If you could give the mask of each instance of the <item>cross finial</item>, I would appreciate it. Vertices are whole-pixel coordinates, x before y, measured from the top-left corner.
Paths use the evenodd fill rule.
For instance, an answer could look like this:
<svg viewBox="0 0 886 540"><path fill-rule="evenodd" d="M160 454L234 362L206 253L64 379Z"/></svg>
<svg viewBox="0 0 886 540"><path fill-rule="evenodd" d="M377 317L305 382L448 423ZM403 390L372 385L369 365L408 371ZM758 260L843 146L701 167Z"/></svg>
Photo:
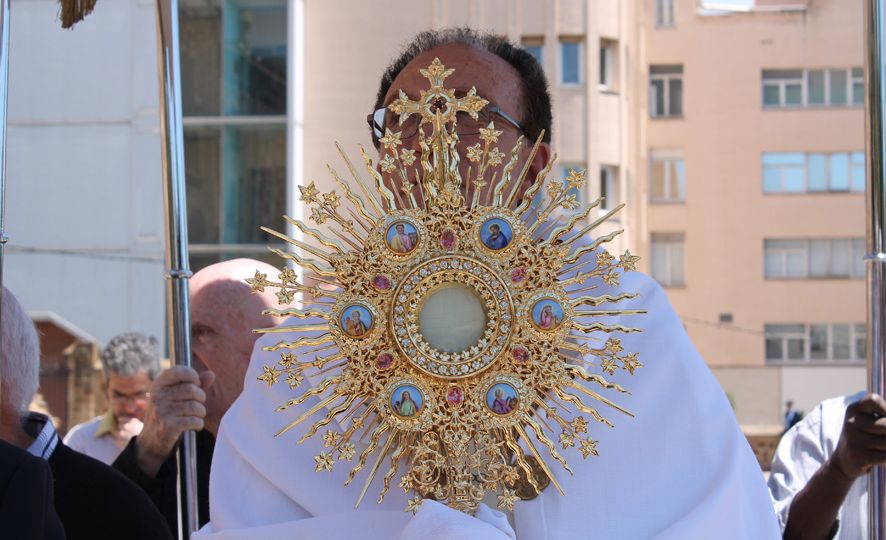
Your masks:
<svg viewBox="0 0 886 540"><path fill-rule="evenodd" d="M428 80L431 86L429 90L421 92L419 100L413 101L401 89L397 99L388 107L391 111L399 115L400 126L413 114L421 114L420 124L433 123L438 119L441 126L448 123L456 124L456 116L458 112L466 112L474 119L478 119L478 114L489 102L478 96L474 86L463 98L456 98L454 89L444 89L443 83L446 78L453 73L454 69L446 69L439 59L435 58L428 68L419 71Z"/></svg>

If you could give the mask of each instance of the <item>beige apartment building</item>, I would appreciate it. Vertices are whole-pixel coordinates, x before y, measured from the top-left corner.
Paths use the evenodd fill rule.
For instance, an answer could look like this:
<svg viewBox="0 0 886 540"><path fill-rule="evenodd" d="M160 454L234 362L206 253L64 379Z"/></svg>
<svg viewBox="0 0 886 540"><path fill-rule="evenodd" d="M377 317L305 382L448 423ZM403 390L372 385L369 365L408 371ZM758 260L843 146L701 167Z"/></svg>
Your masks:
<svg viewBox="0 0 886 540"><path fill-rule="evenodd" d="M642 241L654 276L667 288L673 304L695 344L729 394L742 424L778 424L784 401L792 398L798 408L807 411L823 398L858 391L865 386L864 194L862 32L862 3L833 0L758 2L752 10L734 13L700 8L697 0L655 0L641 16L643 60L639 77L649 86L640 115L642 134L637 166L645 167L633 200L641 225L634 238Z"/></svg>
<svg viewBox="0 0 886 540"><path fill-rule="evenodd" d="M733 402L742 425L778 427L786 398L807 412L818 400L864 387L863 177L862 34L861 3L836 0L761 0L741 8L696 0L401 0L256 0L231 2L188 0L182 1L183 88L193 267L236 255L263 256L268 238L255 231L256 221L283 229L280 212L300 213L297 185L311 181L333 189L325 164L342 168L333 140L358 161L358 145L372 147L365 119L374 104L380 74L409 38L424 29L466 25L505 35L537 56L547 72L554 105L553 147L560 157L555 176L573 168L588 169L584 201L606 196L603 211L625 201L629 206L607 228L626 230L611 250L620 253L626 248L643 256L642 267L665 287L686 329Z"/></svg>

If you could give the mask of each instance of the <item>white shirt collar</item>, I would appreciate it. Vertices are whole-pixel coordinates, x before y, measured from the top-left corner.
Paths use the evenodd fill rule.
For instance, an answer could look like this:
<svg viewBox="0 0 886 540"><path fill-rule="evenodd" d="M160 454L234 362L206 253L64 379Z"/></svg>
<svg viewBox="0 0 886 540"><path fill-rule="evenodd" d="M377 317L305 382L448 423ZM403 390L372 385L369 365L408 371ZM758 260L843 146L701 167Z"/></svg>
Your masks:
<svg viewBox="0 0 886 540"><path fill-rule="evenodd" d="M43 414L35 412L29 412L22 417L22 425L24 430L31 436L35 437L34 441L26 450L36 457L47 460L51 457L59 442L59 438L55 428L50 418Z"/></svg>

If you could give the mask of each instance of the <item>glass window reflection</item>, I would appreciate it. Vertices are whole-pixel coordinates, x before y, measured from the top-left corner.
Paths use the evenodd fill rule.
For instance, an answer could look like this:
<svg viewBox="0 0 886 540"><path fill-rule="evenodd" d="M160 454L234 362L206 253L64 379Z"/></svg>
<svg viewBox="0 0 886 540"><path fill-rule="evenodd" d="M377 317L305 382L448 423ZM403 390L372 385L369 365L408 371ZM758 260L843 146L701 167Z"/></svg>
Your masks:
<svg viewBox="0 0 886 540"><path fill-rule="evenodd" d="M191 263L194 269L234 257L262 257L272 239L258 228L263 225L279 230L286 229L282 217L286 202L287 0L181 0L180 11L182 74L182 104L185 123L185 154Z"/></svg>
<svg viewBox="0 0 886 540"><path fill-rule="evenodd" d="M240 115L284 115L286 111L286 0L274 0L258 3L245 0L226 0L222 6L221 0L183 0L181 4L181 41L183 112L185 116Z"/></svg>

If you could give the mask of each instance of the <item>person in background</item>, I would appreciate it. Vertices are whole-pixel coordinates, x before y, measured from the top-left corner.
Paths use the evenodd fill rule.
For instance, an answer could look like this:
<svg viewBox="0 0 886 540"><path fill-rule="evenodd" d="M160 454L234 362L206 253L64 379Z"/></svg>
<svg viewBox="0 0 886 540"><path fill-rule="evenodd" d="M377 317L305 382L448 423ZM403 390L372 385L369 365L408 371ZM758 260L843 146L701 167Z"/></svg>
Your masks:
<svg viewBox="0 0 886 540"><path fill-rule="evenodd" d="M125 333L112 338L102 352L102 363L109 408L105 414L73 427L64 438L64 442L71 448L110 465L127 445L130 439L141 432L149 397L149 390L153 380L160 371L160 358L157 348L157 339L138 333Z"/></svg>
<svg viewBox="0 0 886 540"><path fill-rule="evenodd" d="M60 440L52 422L46 415L28 411L27 407L37 390L40 352L38 338L35 327L11 292L3 288L0 318L2 337L2 354L0 358L0 380L2 384L0 395L0 438L48 464L53 476L55 508L68 539L97 539L114 538L160 540L172 538L165 521L144 492L122 475L101 462L71 449ZM7 536L6 530L0 530L0 536L14 538L19 536Z"/></svg>
<svg viewBox="0 0 886 540"><path fill-rule="evenodd" d="M0 439L0 529L5 537L18 539L39 540L61 540L65 538L63 527L54 509L52 473L47 464L42 460Z"/></svg>
<svg viewBox="0 0 886 540"><path fill-rule="evenodd" d="M784 432L786 432L801 420L803 416L801 412L794 409L793 406L794 404L792 400L788 400L785 404L786 409L784 416Z"/></svg>
<svg viewBox="0 0 886 540"><path fill-rule="evenodd" d="M873 466L886 464L886 401L878 394L859 393L825 400L783 435L776 450L768 483L776 513L785 539L820 538L845 540L868 538L868 473Z"/></svg>
<svg viewBox="0 0 886 540"><path fill-rule="evenodd" d="M183 432L191 430L196 431L199 520L201 524L208 521L208 481L217 430L222 417L241 392L252 349L258 336L253 329L277 326L281 318L262 313L268 308L277 307L277 297L270 291L253 294L250 287L244 280L259 271L275 278L280 273L278 269L260 261L248 259L236 259L209 266L195 273L189 285L192 339L193 369L182 366L175 366L161 372L153 383L141 433L132 439L112 466L140 485L164 515L171 530L177 530L178 509L176 496L177 468L175 460L175 450Z"/></svg>
<svg viewBox="0 0 886 540"><path fill-rule="evenodd" d="M5 441L0 440L0 531L13 538L40 540L64 540L64 529L54 509L52 472L44 461ZM0 347L14 337L6 332L2 332ZM3 377L0 373L0 402L3 394ZM9 352L7 347L0 352L4 356ZM2 423L2 411L0 411L0 423Z"/></svg>

